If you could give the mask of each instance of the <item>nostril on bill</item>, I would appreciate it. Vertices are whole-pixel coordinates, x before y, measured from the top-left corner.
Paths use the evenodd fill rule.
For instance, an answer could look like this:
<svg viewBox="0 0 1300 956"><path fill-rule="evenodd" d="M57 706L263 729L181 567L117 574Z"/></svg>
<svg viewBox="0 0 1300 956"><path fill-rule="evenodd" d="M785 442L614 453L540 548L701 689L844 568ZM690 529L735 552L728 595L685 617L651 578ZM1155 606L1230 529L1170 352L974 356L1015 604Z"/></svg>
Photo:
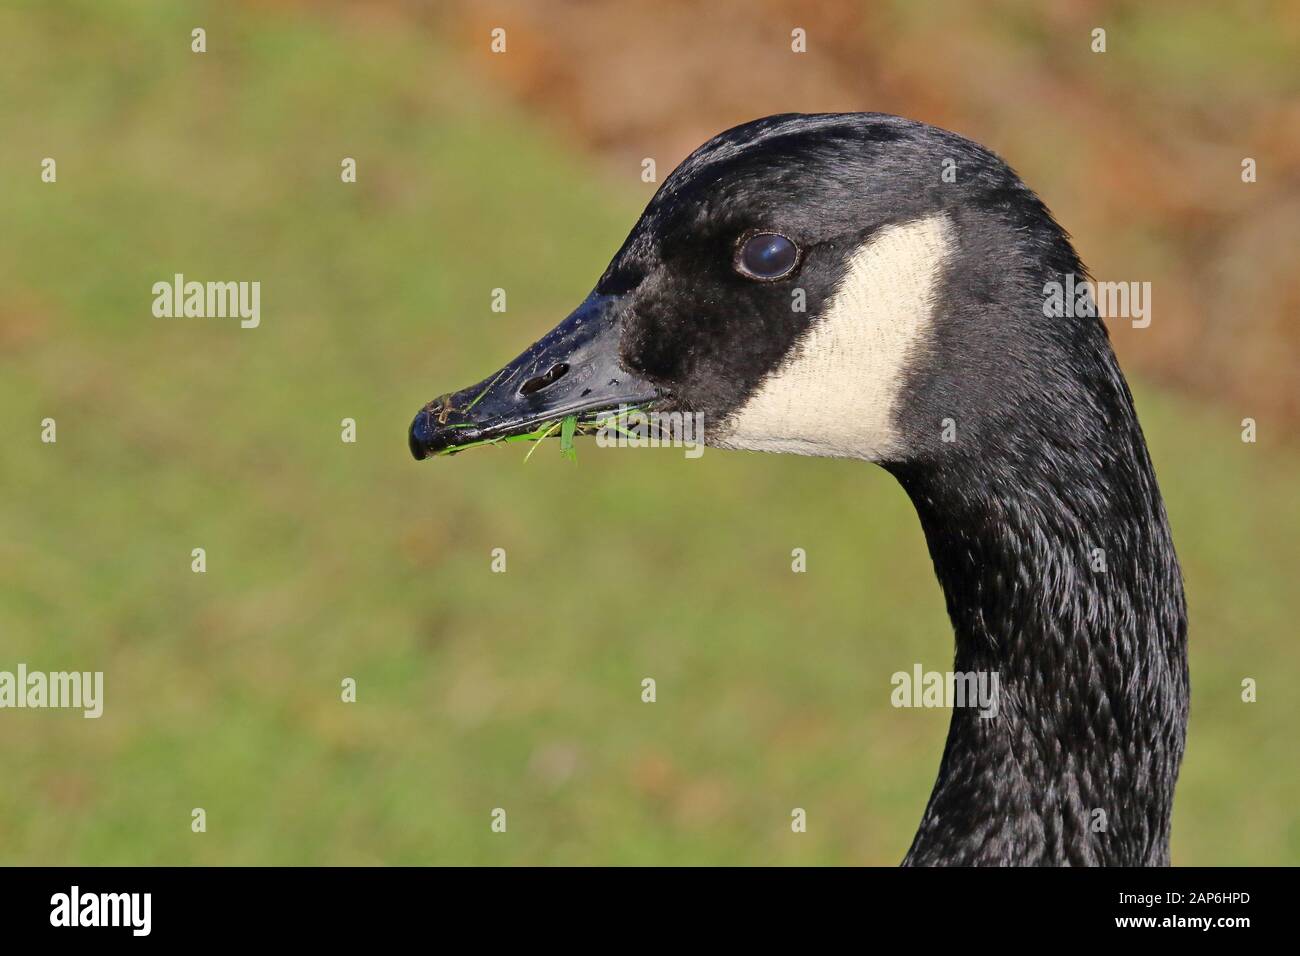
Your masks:
<svg viewBox="0 0 1300 956"><path fill-rule="evenodd" d="M527 380L519 387L520 394L525 395L533 394L549 386L560 379L568 372L570 367L567 363L557 363L542 375Z"/></svg>

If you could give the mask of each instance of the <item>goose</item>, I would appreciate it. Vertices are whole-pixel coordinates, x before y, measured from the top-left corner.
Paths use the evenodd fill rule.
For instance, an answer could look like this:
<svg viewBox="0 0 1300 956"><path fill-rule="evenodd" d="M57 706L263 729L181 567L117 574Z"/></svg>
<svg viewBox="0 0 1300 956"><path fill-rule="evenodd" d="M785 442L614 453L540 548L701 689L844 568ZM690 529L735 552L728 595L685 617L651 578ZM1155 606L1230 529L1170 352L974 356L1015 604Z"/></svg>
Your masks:
<svg viewBox="0 0 1300 956"><path fill-rule="evenodd" d="M1181 575L1162 498L1130 394L1101 319L1084 307L1062 317L1043 308L1046 288L1087 275L1068 237L1036 194L993 152L952 132L886 113L778 114L725 131L697 149L663 182L592 291L570 316L496 374L424 405L409 427L409 447L416 460L495 438L520 435L575 414L588 423L622 406L703 415L707 447L858 459L879 464L894 476L915 506L955 635L954 673L997 675L999 706L992 720L972 707L954 707L938 776L903 865L1168 865L1172 806L1188 717L1187 620Z"/></svg>

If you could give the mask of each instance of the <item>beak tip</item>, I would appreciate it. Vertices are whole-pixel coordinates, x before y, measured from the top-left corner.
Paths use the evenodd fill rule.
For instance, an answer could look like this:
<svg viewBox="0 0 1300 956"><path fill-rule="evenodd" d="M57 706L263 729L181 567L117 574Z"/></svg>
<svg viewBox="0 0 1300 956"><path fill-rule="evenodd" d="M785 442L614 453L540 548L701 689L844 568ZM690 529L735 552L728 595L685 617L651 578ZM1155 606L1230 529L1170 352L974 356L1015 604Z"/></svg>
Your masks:
<svg viewBox="0 0 1300 956"><path fill-rule="evenodd" d="M422 410L414 419L409 429L408 442L410 451L414 459L418 461L425 459L428 455L427 416L426 412Z"/></svg>

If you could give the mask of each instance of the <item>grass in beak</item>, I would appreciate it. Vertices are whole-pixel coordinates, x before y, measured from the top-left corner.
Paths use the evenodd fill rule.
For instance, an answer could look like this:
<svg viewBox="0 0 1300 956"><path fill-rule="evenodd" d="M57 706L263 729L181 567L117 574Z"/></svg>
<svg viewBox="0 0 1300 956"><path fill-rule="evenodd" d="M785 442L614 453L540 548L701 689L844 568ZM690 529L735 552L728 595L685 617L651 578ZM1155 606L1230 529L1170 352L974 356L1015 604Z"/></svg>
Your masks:
<svg viewBox="0 0 1300 956"><path fill-rule="evenodd" d="M562 455L572 461L576 462L576 451L574 440L577 423L577 415L570 415L563 420L561 432L561 442L560 449Z"/></svg>
<svg viewBox="0 0 1300 956"><path fill-rule="evenodd" d="M460 445L453 445L437 453L437 456L447 456L459 453L470 448L505 443L528 442L534 443L523 460L528 461L542 440L549 437L559 429L561 455L576 463L576 447L574 440L577 436L597 433L605 427L634 438L623 426L626 417L641 410L642 406L632 406L609 415L584 421L576 414L540 423L533 431L519 435L489 438ZM453 428L468 428L470 423L449 426Z"/></svg>
<svg viewBox="0 0 1300 956"><path fill-rule="evenodd" d="M558 427L564 422L568 422L568 419L554 421L546 430L541 432L536 439L534 444L525 457L525 463L529 460L533 454L540 445L541 441L550 435Z"/></svg>

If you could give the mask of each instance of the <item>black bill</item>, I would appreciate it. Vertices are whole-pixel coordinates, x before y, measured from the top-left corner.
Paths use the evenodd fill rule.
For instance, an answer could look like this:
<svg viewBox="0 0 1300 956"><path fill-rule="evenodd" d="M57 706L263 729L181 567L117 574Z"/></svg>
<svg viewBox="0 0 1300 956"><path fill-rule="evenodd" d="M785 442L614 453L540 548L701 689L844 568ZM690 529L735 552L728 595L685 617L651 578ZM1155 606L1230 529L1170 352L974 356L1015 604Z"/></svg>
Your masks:
<svg viewBox="0 0 1300 956"><path fill-rule="evenodd" d="M623 368L619 360L620 317L618 297L593 293L564 321L507 366L476 385L435 398L417 414L409 430L409 446L417 461L438 453L489 440L527 434L546 424L574 415L584 421L594 421L625 406L647 406L664 396L658 387Z"/></svg>

